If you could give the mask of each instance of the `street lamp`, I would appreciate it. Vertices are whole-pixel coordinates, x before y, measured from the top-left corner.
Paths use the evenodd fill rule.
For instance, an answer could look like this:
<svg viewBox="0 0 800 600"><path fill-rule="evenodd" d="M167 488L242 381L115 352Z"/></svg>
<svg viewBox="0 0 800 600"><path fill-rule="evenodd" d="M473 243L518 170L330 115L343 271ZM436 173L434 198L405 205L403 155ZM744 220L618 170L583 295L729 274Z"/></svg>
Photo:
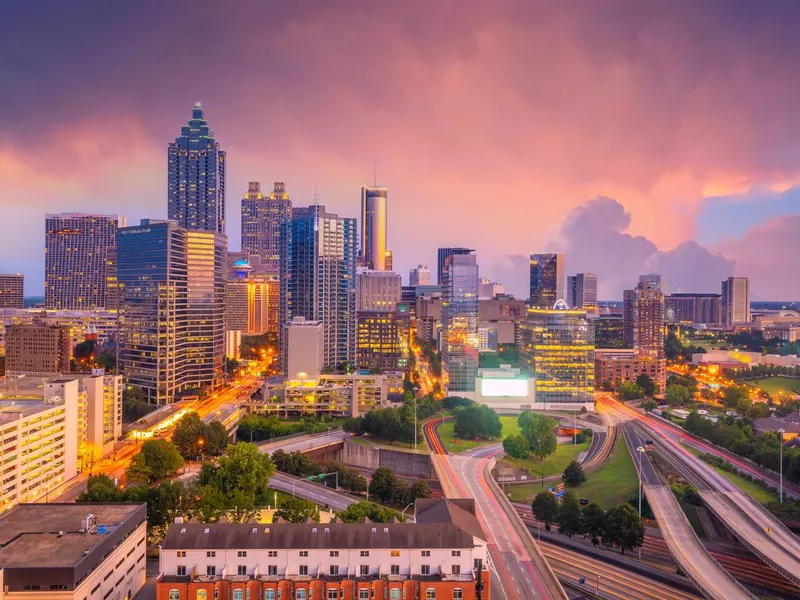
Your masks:
<svg viewBox="0 0 800 600"><path fill-rule="evenodd" d="M359 474L359 476L363 478L366 482L367 486L366 491L366 498L368 502L369 500L369 489L371 481L371 479L363 475Z"/></svg>
<svg viewBox="0 0 800 600"><path fill-rule="evenodd" d="M203 457L203 448L205 444L205 442L204 438L199 438L197 443L200 450L200 461L202 467Z"/></svg>
<svg viewBox="0 0 800 600"><path fill-rule="evenodd" d="M779 503L782 504L783 498L783 466L782 455L783 441L783 437L785 430L781 428L777 432L779 435L779 453L780 457L779 461L780 465L780 488Z"/></svg>

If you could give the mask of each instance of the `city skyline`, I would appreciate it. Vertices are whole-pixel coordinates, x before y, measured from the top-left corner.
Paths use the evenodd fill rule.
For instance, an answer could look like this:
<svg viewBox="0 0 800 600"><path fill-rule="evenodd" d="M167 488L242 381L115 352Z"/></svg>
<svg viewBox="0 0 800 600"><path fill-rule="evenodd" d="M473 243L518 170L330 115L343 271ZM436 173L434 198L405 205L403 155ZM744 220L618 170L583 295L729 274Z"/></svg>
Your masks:
<svg viewBox="0 0 800 600"><path fill-rule="evenodd" d="M49 14L74 40L54 54L48 46L61 41L58 33L4 70L10 93L0 117L0 171L10 218L0 225L6 272L24 272L28 295L42 294L41 218L46 211L121 212L130 220L165 217L164 148L199 100L229 154L227 224L232 251L239 246L238 199L250 180L285 181L299 205L309 205L318 186L321 201L342 216L358 216L358 187L373 179L373 167L394 198L390 228L396 271L403 273L419 262L432 263L437 245L474 246L483 258L482 272L524 298L525 276L517 261L533 251L564 251L572 271L598 274L601 298L620 298L622 289L634 285L626 273L662 272L669 292L715 292L718 281L733 275L750 277L754 299L789 300L800 298L800 281L779 275L792 268L800 198L791 141L796 137L789 100L798 80L781 45L795 14L785 5L756 13L716 1L704 9L650 7L615 24L598 15L531 1L529 8L467 6L445 35L439 26L450 14L447 1L426 11L426 27L416 33L410 30L412 7L314 8L263 6L220 14L207 6L188 11L178 2L154 7L147 19L110 6L90 20L55 4ZM215 22L219 35L208 64L172 69L172 51L204 22ZM11 7L1 29L6 50L19 45L18 34L41 19L29 7ZM533 62L540 74L527 84L486 69L495 60L504 60L516 39L523 44L508 73ZM147 25L150 39L163 40L167 49L133 48L136 62L121 57L112 39L132 39ZM258 46L226 43L254 27L266 13L278 32ZM24 78L41 52L53 58L36 72L49 81L47 96L25 94ZM385 37L386 44L368 57L346 40L356 28ZM330 42L342 48L326 73L318 70ZM590 47L572 40L597 18ZM705 49L712 42L732 53L730 62ZM741 37L738 30L756 19L759 35ZM602 103L582 88L602 85L606 91ZM425 94L411 98L406 91L409 76ZM402 39L417 40L422 56L410 54ZM274 50L301 44L303 52L291 57ZM535 208L537 220L513 218L524 208ZM160 24L174 22L179 14L188 21L177 31ZM720 93L713 83L727 80L735 89ZM438 227L446 216L454 222L444 235ZM103 53L75 37L108 46ZM555 45L546 53L539 45L546 38ZM374 131L392 143L375 145ZM554 73L550 57L558 56L561 67ZM377 82L388 92L374 95ZM685 39L678 49L669 39ZM261 88L283 93L252 93ZM762 98L753 89L770 89ZM159 101L150 102L157 85ZM546 111L548 124L536 115Z"/></svg>

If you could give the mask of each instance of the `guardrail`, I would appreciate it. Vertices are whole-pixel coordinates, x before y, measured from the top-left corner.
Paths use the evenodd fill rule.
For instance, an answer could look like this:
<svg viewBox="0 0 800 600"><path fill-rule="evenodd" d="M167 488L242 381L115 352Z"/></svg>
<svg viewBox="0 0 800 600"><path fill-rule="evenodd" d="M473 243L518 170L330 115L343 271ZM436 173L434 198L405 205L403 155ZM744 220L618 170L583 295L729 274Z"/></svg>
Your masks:
<svg viewBox="0 0 800 600"><path fill-rule="evenodd" d="M527 527L518 514L493 477L492 472L495 461L490 459L484 469L484 476L488 483L490 489L498 501L501 508L520 537L535 568L541 575L552 597L567 600L568 597L559 580L547 562Z"/></svg>

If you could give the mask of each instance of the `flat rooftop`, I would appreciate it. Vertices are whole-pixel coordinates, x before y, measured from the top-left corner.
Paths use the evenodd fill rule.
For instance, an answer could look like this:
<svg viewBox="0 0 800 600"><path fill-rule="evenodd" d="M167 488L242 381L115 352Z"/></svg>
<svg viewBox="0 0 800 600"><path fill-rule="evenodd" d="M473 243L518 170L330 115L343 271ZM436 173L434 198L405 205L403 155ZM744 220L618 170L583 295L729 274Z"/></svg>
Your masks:
<svg viewBox="0 0 800 600"><path fill-rule="evenodd" d="M0 399L0 422L14 420L29 416L53 407L55 404L46 404L41 397L16 397L13 399Z"/></svg>
<svg viewBox="0 0 800 600"><path fill-rule="evenodd" d="M4 569L23 568L54 568L73 567L84 559L84 555L98 547L118 528L142 512L144 505L131 503L97 504L54 503L50 504L21 504L0 515L0 564ZM97 526L96 532L87 535L81 531L81 520L90 514L95 514Z"/></svg>

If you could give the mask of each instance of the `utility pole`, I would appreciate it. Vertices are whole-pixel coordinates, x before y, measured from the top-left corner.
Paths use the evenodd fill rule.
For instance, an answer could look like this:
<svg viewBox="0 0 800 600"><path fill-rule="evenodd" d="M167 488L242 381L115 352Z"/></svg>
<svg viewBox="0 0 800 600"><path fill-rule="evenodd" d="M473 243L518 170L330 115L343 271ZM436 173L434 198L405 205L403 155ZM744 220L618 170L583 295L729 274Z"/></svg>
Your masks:
<svg viewBox="0 0 800 600"><path fill-rule="evenodd" d="M779 461L780 473L780 488L779 503L782 504L783 500L783 462L782 458L783 438L785 430L781 428L777 432L779 436L779 451L780 457Z"/></svg>

